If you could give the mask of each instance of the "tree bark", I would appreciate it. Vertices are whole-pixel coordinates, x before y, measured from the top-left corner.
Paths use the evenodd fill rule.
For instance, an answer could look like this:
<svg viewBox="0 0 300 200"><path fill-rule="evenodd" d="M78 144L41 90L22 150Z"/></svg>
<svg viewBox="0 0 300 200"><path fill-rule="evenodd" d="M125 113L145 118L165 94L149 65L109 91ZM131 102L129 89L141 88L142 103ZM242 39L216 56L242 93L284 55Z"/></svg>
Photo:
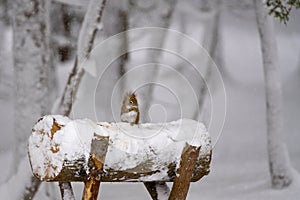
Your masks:
<svg viewBox="0 0 300 200"><path fill-rule="evenodd" d="M272 182L272 188L283 188L289 186L293 180L291 172L291 168L288 152L283 139L283 130L282 107L282 93L279 68L278 63L279 63L273 21L271 17L270 17L261 0L254 0L255 6L257 24L259 33L262 53L263 64L265 84L266 104L267 139L268 145L269 168Z"/></svg>

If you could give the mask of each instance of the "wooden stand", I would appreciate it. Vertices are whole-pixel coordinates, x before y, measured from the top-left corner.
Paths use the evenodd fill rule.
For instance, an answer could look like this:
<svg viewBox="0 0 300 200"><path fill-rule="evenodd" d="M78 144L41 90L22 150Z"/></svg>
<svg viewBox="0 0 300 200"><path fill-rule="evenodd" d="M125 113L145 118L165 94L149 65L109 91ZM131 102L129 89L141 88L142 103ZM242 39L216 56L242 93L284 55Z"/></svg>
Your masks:
<svg viewBox="0 0 300 200"><path fill-rule="evenodd" d="M185 200L191 183L199 180L210 172L211 150L210 137L204 129L199 128L198 122L188 120L179 124L178 127L185 127L189 130L194 127L199 132L193 132L191 135L199 133L199 139L195 141L196 146L189 145L187 133L183 128L181 132L184 134L181 140L172 141L168 143L172 148L163 148L158 150L153 148L142 156L134 151L129 152L125 158L119 155L125 151L119 150L121 144L125 144L131 147L138 147L141 153L154 146L145 146L150 144L142 140L127 139L125 143L120 143L119 135L113 134L120 134L112 123L97 124L89 120L72 120L57 116L47 116L43 118L34 126L32 135L29 140L29 159L33 173L40 181L54 181L58 182L61 189L61 195L63 200L73 200L74 196L70 182L78 181L84 183L84 187L82 200L97 200L101 182L143 182L153 200ZM151 124L146 124L144 128L142 124L138 127L135 127L138 131L145 132L151 128ZM168 140L169 135L165 132L154 141L163 141ZM174 182L171 192L165 182ZM123 164L130 161L130 165ZM160 128L156 125L152 125L155 127ZM140 142L137 146L136 142ZM174 121L172 125L174 128Z"/></svg>

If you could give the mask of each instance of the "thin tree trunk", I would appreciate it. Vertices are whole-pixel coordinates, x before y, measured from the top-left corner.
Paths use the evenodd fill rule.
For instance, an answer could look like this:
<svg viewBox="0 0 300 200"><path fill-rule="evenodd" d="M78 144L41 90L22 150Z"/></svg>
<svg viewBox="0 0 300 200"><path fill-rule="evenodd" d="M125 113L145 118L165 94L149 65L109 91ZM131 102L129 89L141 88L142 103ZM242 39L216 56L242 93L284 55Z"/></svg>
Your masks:
<svg viewBox="0 0 300 200"><path fill-rule="evenodd" d="M122 34L124 38L123 38L121 42L122 47L119 50L126 49L126 53L123 55L121 57L119 68L119 77L121 78L126 72L126 65L128 61L129 57L129 54L127 53L128 47L128 37L126 32L123 34ZM128 29L128 16L127 11L125 11L121 10L119 13L119 19L121 20L122 26L122 30L120 31L127 31ZM122 77L124 78L122 84L121 82L120 94L121 96L125 94L125 89L127 88L126 83L126 77Z"/></svg>
<svg viewBox="0 0 300 200"><path fill-rule="evenodd" d="M186 34L187 30L187 13L183 12L180 13L179 22L179 29L182 34ZM182 38L179 42L178 40L177 46L177 50L179 53L183 53L182 52L184 49L183 45L184 45L182 40L183 40Z"/></svg>
<svg viewBox="0 0 300 200"><path fill-rule="evenodd" d="M15 3L14 14L14 21L13 25L14 35L13 52L15 76L15 127L15 132L18 143L25 143L28 137L28 130L31 130L32 124L41 116L47 114L49 110L48 97L48 70L50 61L49 60L49 23L48 14L49 2L41 0L36 0L33 2L30 0L19 0ZM30 6L23 6L27 4Z"/></svg>
<svg viewBox="0 0 300 200"><path fill-rule="evenodd" d="M24 191L23 198L21 199L26 200L31 200L33 199L35 195L38 190L39 186L41 185L41 181L39 181L36 177L32 176L31 178L31 182L29 187L28 185L25 189L25 193Z"/></svg>
<svg viewBox="0 0 300 200"><path fill-rule="evenodd" d="M206 26L204 34L203 45L204 47L208 52L211 57L214 61L217 60L217 53L219 45L220 35L220 11L220 7L219 3L221 3L221 2L217 0L213 2L215 2L217 6L215 8L213 7L211 2L207 2L207 3L209 7L209 12L211 12L214 14L210 17L212 18L206 22ZM205 100L207 99L208 92L205 83L209 82L211 78L211 71L212 63L210 59L211 58L207 58L206 63L206 70L203 78L207 81L202 80L200 86L200 91L198 97L198 109L196 109L194 115L193 114L193 119L197 120L199 118L203 117L203 112Z"/></svg>
<svg viewBox="0 0 300 200"><path fill-rule="evenodd" d="M13 37L14 41L13 46L14 57L15 87L15 126L15 134L17 142L15 152L15 161L19 162L21 157L25 157L26 142L33 123L41 116L47 114L49 111L48 82L50 61L49 56L49 12L49 1L41 0L17 0L14 4ZM23 199L32 199L39 188L40 182L36 178L32 177L29 186L24 186L25 190L23 195ZM14 166L19 167L18 162ZM14 173L18 170L15 167Z"/></svg>
<svg viewBox="0 0 300 200"><path fill-rule="evenodd" d="M265 84L266 102L266 111L267 133L268 148L269 166L273 188L283 188L289 186L293 180L291 172L291 168L288 152L283 139L282 99L282 93L279 68L278 64L279 62L277 52L276 40L272 18L268 14L261 0L254 0L255 6L257 24L259 33L262 53L263 64Z"/></svg>
<svg viewBox="0 0 300 200"><path fill-rule="evenodd" d="M172 16L175 9L176 8L177 0L164 0L167 1L168 5L167 11L165 11L159 19L160 20L159 25L160 23L159 27L164 28L169 28L171 21ZM162 50L165 40L167 31L161 31L159 35L155 36L152 40L157 43L160 50L157 50L153 52L151 52L150 58L150 62L155 63L159 63L160 56L162 52ZM147 96L147 101L144 102L144 105L142 109L142 113L144 113L144 114L141 119L142 119L142 122L147 122L149 121L148 116L147 114L153 99L153 95L154 89L153 85L149 85L148 88L145 93ZM151 79L148 81L154 83L156 80L159 73L159 66L156 64L153 65L155 66L151 66L152 69L147 70L148 76Z"/></svg>
<svg viewBox="0 0 300 200"><path fill-rule="evenodd" d="M128 2L126 1L121 2L118 0L111 0L107 3L103 19L104 31L107 37L111 37L124 31L126 31L120 35L123 37L118 37L116 46L114 46L116 55L121 55L116 61L113 62L110 67L113 68L112 73L116 73L117 79L123 82L120 82L119 93L121 98L126 92L126 77L122 77L126 72L126 64L128 60L128 55L127 51L128 47L128 37L126 32L128 29L129 25L128 12ZM111 86L115 85L115 80L110 80ZM126 53L122 55L119 53L125 51ZM110 92L113 88L107 88ZM104 103L111 103L108 101ZM104 106L106 105L101 105Z"/></svg>

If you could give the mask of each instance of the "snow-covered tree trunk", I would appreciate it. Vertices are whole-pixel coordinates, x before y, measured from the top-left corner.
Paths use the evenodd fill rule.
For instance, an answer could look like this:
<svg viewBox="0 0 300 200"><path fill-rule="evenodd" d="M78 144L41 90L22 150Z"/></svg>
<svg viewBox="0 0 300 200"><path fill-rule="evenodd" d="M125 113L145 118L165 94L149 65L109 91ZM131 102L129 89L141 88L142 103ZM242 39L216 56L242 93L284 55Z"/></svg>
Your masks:
<svg viewBox="0 0 300 200"><path fill-rule="evenodd" d="M272 182L272 188L281 188L289 186L293 180L291 172L293 166L291 166L287 149L283 140L283 130L282 107L282 93L279 66L279 61L277 52L276 40L273 23L273 19L269 15L261 0L254 0L255 6L257 24L260 38L264 72L265 85L266 101L266 110L267 132L269 166Z"/></svg>
<svg viewBox="0 0 300 200"><path fill-rule="evenodd" d="M49 72L48 71L50 59L49 58L49 6L50 2L46 0L17 0L14 2L13 41L13 47L14 71L15 75L14 79L15 83L15 126L15 136L16 142L15 161L20 162L21 158L26 156L24 149L26 149L26 141L29 135L28 130L31 130L32 125L36 120L36 118L49 112L48 81ZM18 184L26 184L26 190L22 199L29 199L33 197L38 188L40 183L35 177L31 178L31 183L22 183L22 181ZM17 168L13 169L14 173L17 173ZM19 163L15 163L13 166L19 166Z"/></svg>
<svg viewBox="0 0 300 200"><path fill-rule="evenodd" d="M181 12L179 18L179 31L184 34L186 34L187 30L187 13L183 12ZM182 52L184 48L183 49L183 44L182 40L180 41L178 41L177 46L177 50L180 54Z"/></svg>

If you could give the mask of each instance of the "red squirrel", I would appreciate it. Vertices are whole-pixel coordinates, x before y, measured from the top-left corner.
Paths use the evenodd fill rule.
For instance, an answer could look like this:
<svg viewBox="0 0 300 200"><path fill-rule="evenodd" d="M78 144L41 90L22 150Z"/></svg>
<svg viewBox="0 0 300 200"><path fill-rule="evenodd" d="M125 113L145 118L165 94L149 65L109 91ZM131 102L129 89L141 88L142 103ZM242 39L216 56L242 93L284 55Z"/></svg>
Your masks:
<svg viewBox="0 0 300 200"><path fill-rule="evenodd" d="M130 123L130 125L138 124L139 123L140 115L137 98L136 99L136 94L133 92L129 92L124 96L121 109L121 121L124 122Z"/></svg>

